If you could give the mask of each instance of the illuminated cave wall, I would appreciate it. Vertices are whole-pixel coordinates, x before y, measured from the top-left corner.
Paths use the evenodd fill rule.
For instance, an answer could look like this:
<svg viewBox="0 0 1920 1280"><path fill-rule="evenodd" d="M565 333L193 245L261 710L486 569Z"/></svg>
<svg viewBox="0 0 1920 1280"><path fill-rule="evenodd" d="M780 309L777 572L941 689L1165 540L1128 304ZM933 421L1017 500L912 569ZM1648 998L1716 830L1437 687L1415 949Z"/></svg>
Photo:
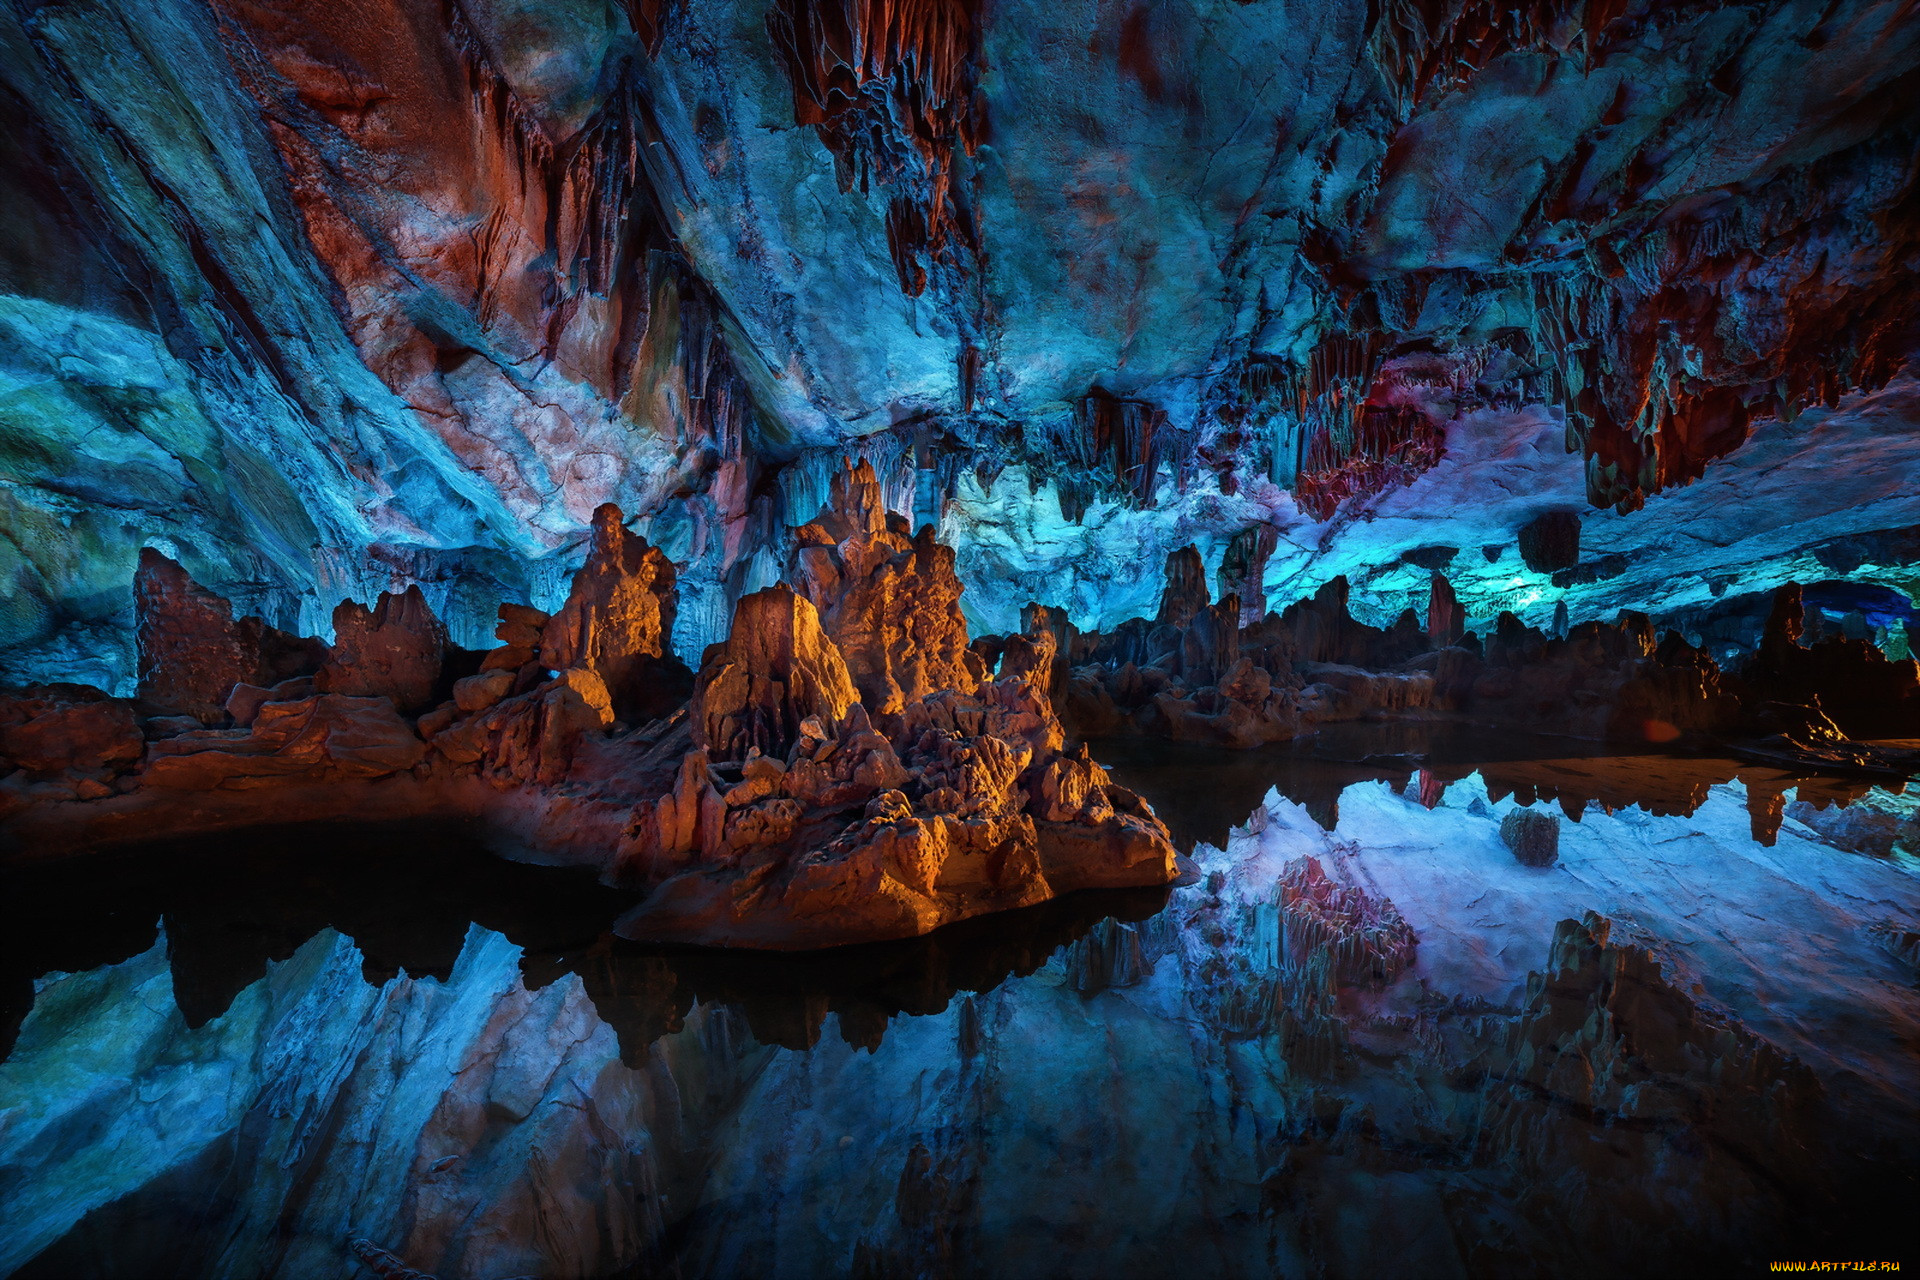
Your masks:
<svg viewBox="0 0 1920 1280"><path fill-rule="evenodd" d="M1028 599L1067 605L1084 626L1151 611L1166 551L1193 541L1216 572L1236 534L1271 525L1265 589L1278 605L1343 572L1376 618L1418 601L1439 566L1478 621L1505 607L1538 624L1640 607L1701 630L1779 580L1862 582L1904 594L1828 595L1895 637L1920 551L1913 486L1920 390L1900 369L1918 345L1920 24L1906 3L1323 3L1264 0L569 0L74 0L0 10L0 656L9 676L127 684L133 565L148 544L274 624L323 634L334 601L417 580L466 644L482 643L498 598L551 602L597 503L615 500L686 569L678 646L691 656L721 631L732 599L780 575L790 527L812 517L841 455L872 458L894 504L956 543L974 625L1004 631ZM1573 514L1581 530L1572 561L1526 563L1519 529Z"/></svg>

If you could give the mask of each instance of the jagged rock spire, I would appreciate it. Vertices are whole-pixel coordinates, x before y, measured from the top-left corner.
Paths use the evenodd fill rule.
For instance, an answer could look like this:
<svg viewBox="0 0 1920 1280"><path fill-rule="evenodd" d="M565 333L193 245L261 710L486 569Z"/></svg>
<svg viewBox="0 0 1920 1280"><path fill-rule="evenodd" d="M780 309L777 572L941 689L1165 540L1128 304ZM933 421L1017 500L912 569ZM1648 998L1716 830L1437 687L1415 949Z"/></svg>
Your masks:
<svg viewBox="0 0 1920 1280"><path fill-rule="evenodd" d="M671 636L677 608L676 571L671 561L642 537L624 528L621 510L611 503L597 507L592 519L592 546L586 561L574 577L568 599L542 630L540 649L541 662L553 670L580 668L594 671L605 682L617 713L629 716L649 700L649 684L663 660L671 657Z"/></svg>

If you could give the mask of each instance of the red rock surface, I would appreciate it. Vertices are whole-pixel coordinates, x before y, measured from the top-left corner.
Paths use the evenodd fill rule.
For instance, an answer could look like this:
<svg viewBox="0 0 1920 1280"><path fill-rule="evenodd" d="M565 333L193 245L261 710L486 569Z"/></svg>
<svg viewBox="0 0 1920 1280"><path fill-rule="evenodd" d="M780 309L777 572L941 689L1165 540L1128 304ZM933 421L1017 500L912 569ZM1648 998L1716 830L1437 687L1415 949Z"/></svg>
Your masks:
<svg viewBox="0 0 1920 1280"><path fill-rule="evenodd" d="M139 698L150 707L191 715L209 725L225 720L227 695L238 684L270 685L278 679L312 669L324 655L324 646L287 635L251 617L234 621L229 601L199 587L180 565L152 548L142 550L134 587L137 623Z"/></svg>
<svg viewBox="0 0 1920 1280"><path fill-rule="evenodd" d="M317 691L352 697L387 697L404 713L417 713L431 704L440 681L448 643L446 631L416 584L399 593L382 593L372 611L353 601L344 602L334 610L335 641L327 661L314 678Z"/></svg>
<svg viewBox="0 0 1920 1280"><path fill-rule="evenodd" d="M0 695L0 769L9 764L32 773L95 772L123 767L141 757L144 745L133 706L125 700L106 697L101 691L85 686L59 685L30 688L15 695Z"/></svg>
<svg viewBox="0 0 1920 1280"><path fill-rule="evenodd" d="M857 697L842 653L824 633L815 606L786 587L774 587L744 598L737 607L729 639L706 659L698 676L689 713L695 747L720 759L741 760L751 751L783 756L811 718L826 732L837 731Z"/></svg>
<svg viewBox="0 0 1920 1280"><path fill-rule="evenodd" d="M427 748L386 698L323 694L297 701L261 705L251 727L245 730L207 730L150 743L142 781L145 786L188 791L265 786L284 780L321 780L380 777L410 769L424 757Z"/></svg>
<svg viewBox="0 0 1920 1280"><path fill-rule="evenodd" d="M497 788L557 785L566 779L582 736L602 732L614 719L605 683L593 672L575 667L525 693L489 703L482 697L469 700L480 709L469 718L435 733L430 742L437 759L457 768L469 768Z"/></svg>
<svg viewBox="0 0 1920 1280"><path fill-rule="evenodd" d="M1073 889L1167 883L1173 876L1173 851L1165 829L1137 797L1117 786L1083 752L1069 757L1046 691L1053 637L1038 636L1026 668L999 681L977 682L962 669L959 685L932 689L907 703L883 734L855 695L848 667L808 601L782 587L743 599L728 642L709 651L690 710L694 750L682 758L667 794L635 811L622 863L630 875L666 880L621 926L632 937L791 949L914 934L979 912L1027 905ZM839 495L844 547L877 543L877 495L857 477Z"/></svg>

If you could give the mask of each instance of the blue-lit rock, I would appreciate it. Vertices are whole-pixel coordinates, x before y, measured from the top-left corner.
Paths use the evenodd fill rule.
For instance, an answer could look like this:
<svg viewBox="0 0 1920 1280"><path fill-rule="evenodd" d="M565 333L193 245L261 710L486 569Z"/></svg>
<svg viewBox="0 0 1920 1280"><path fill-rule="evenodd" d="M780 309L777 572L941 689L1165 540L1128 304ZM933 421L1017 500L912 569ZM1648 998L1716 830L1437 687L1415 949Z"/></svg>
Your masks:
<svg viewBox="0 0 1920 1280"><path fill-rule="evenodd" d="M1207 878L1150 921L1111 923L972 988L929 986L917 1013L871 1028L823 987L778 1013L779 998L751 980L675 1011L675 959L591 959L533 988L518 946L475 926L442 978L364 979L355 942L324 929L196 1028L176 1010L164 940L119 965L44 978L0 1083L7 1264L88 1270L112 1235L119 1265L285 1277L338 1275L351 1237L365 1237L447 1280L671 1265L693 1274L802 1276L966 1256L1007 1275L1095 1275L1203 1258L1218 1275L1266 1276L1279 1264L1355 1275L1390 1265L1433 1275L1474 1273L1490 1237L1518 1257L1636 1267L1648 1259L1767 1258L1794 1237L1797 1196L1832 1191L1840 1221L1863 1227L1912 1158L1914 1064L1901 1039L1913 1003L1909 975L1869 929L1920 910L1910 874L1887 861L1843 853L1790 819L1771 850L1752 844L1739 787L1712 787L1685 817L1591 808L1566 829L1555 869L1517 866L1498 832L1512 806L1469 777L1426 806L1374 783L1348 788L1331 831L1275 795L1224 847L1196 851ZM1281 889L1321 882L1382 936L1418 939L1384 970L1345 967L1349 936Z"/></svg>
<svg viewBox="0 0 1920 1280"><path fill-rule="evenodd" d="M1806 407L1885 385L1913 346L1910 97L1897 89L1920 40L1892 3L1741 5L1563 17L1467 6L1443 19L1346 3L1306 12L1207 0L1112 13L1087 3L930 9L899 28L864 27L865 0L732 4L364 6L349 22L324 5L145 0L133 9L68 5L0 25L0 77L26 110L5 165L10 226L0 297L8 341L0 642L10 672L122 686L130 670L123 594L139 547L152 544L276 627L322 635L334 600L418 584L462 644L481 645L498 597L555 605L595 505L615 500L680 567L687 591L674 642L687 663L724 634L733 599L772 583L844 451L872 459L893 507L955 545L976 628L1005 634L1028 599L1067 608L1083 628L1141 614L1164 554L1195 541L1216 567L1226 541L1263 522L1281 534L1266 586L1286 597L1342 573L1391 617L1397 557L1423 546L1500 546L1540 508L1705 504L1734 526L1767 525L1767 546L1702 569L1719 590L1767 591L1835 537L1911 527L1909 514L1842 494L1895 460L1848 466L1799 448ZM1461 585L1476 619L1506 607L1699 611L1703 589L1670 600L1680 513L1587 518L1586 561L1561 585L1503 565ZM1469 477L1410 506L1432 527L1368 516L1397 482L1342 415L1381 421L1412 406L1446 428L1449 465ZM1830 492L1850 529L1792 521L1720 458L1757 449L1783 484ZM1378 473L1328 521L1303 519L1294 497L1359 464ZM1498 445L1528 420L1577 454L1545 469ZM1907 394L1842 411L1876 418L1876 455L1915 421ZM811 43L826 12L876 34L859 58ZM851 97L808 108L811 78L838 70ZM1821 574L1885 581L1908 557Z"/></svg>

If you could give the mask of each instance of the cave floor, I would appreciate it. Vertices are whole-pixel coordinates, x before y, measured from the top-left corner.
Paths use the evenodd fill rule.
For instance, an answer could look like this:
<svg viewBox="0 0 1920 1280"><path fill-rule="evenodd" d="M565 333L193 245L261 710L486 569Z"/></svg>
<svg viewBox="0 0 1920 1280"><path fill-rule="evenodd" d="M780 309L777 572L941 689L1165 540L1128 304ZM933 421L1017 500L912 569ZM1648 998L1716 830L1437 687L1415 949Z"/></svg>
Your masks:
<svg viewBox="0 0 1920 1280"><path fill-rule="evenodd" d="M1095 756L1157 808L1201 873L1179 889L1082 894L905 942L794 956L643 947L608 933L634 898L572 870L495 859L468 828L332 824L268 830L28 868L7 894L0 1111L0 1272L32 1276L336 1276L356 1273L355 1239L435 1276L1326 1275L1732 1274L1782 1258L1898 1258L1920 1174L1919 820L1912 797L1846 779L1801 777L1725 759L1428 724L1354 724L1253 753L1131 740L1093 743ZM1312 858L1353 908L1357 942L1313 948L1296 895L1300 859ZM1553 866L1521 866L1500 830L1525 805L1562 815ZM1409 959L1358 979L1342 967L1399 919L1418 942Z"/></svg>

